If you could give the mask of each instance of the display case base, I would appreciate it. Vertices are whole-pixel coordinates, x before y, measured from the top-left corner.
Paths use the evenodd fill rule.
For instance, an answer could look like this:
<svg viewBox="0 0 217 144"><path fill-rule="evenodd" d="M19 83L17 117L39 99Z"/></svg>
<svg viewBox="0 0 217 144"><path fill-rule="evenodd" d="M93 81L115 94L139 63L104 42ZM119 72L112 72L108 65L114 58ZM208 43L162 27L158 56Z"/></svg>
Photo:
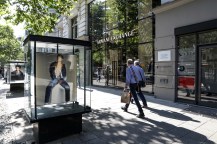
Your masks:
<svg viewBox="0 0 217 144"><path fill-rule="evenodd" d="M37 143L42 144L59 139L70 135L80 133L82 130L82 114L72 114L74 115L69 115L65 116L55 117L41 120L33 124L34 125L33 128L35 138L37 142Z"/></svg>
<svg viewBox="0 0 217 144"><path fill-rule="evenodd" d="M10 83L10 91L22 91L23 93L24 89L24 83Z"/></svg>

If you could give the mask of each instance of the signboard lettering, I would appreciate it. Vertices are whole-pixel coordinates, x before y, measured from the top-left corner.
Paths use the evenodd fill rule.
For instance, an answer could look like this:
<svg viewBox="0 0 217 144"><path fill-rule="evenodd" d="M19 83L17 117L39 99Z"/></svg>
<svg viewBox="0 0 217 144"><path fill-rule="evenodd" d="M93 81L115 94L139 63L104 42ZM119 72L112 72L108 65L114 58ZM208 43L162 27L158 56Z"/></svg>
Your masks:
<svg viewBox="0 0 217 144"><path fill-rule="evenodd" d="M103 39L97 40L96 39L97 44L101 44L107 42L113 41L124 38L134 36L135 34L136 29L133 30L128 32L113 36L108 37Z"/></svg>

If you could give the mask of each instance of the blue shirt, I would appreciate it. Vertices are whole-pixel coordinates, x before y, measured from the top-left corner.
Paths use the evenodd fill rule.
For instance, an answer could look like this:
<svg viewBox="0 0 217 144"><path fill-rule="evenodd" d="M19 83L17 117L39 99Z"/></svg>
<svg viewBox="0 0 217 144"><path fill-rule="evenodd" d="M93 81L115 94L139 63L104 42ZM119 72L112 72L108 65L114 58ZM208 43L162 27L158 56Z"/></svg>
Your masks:
<svg viewBox="0 0 217 144"><path fill-rule="evenodd" d="M145 75L144 71L141 67L137 66L136 66L130 65L132 66L128 66L128 68L126 70L126 83L127 85L132 84L138 83L138 82L144 80L145 82L146 78L145 80ZM134 70L136 78L137 78L137 81L135 79L132 69Z"/></svg>

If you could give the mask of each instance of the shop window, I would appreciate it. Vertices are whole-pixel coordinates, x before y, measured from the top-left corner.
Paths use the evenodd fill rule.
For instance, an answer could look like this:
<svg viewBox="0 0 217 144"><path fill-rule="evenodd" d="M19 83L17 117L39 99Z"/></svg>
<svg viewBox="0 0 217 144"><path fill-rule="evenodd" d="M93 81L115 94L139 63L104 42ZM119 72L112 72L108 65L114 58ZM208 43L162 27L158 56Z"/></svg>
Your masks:
<svg viewBox="0 0 217 144"><path fill-rule="evenodd" d="M195 94L195 59L196 41L196 34L191 34L193 35L188 35L182 36L178 38L178 79L178 97L181 98L192 100L196 99L195 98L194 92Z"/></svg>
<svg viewBox="0 0 217 144"><path fill-rule="evenodd" d="M152 93L153 92L154 76L154 69L153 52L153 44L151 43L148 43L144 44L140 44L138 48L138 58L140 62L140 64L143 69L145 73L146 79L146 85L148 85L144 88L142 88L142 90L148 92Z"/></svg>
<svg viewBox="0 0 217 144"><path fill-rule="evenodd" d="M213 43L217 43L217 30L211 30L213 31L204 32L199 34L199 44L206 44Z"/></svg>

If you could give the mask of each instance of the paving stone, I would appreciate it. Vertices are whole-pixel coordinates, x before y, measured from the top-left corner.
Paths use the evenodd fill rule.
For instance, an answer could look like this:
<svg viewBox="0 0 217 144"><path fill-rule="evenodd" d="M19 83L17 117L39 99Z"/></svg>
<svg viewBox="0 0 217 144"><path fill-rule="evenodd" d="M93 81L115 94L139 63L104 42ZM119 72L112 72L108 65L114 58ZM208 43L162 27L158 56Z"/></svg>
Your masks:
<svg viewBox="0 0 217 144"><path fill-rule="evenodd" d="M84 133L83 135L83 133L79 135L79 139L83 142L86 142L97 138L97 136L93 134L89 133Z"/></svg>
<svg viewBox="0 0 217 144"><path fill-rule="evenodd" d="M203 142L207 140L207 137L206 136L196 132L192 132L186 135L181 138L183 143L184 140L184 142L188 142L188 140L189 140L199 143Z"/></svg>
<svg viewBox="0 0 217 144"><path fill-rule="evenodd" d="M106 142L101 139L97 138L95 139L93 139L89 141L83 143L86 144L106 144Z"/></svg>

